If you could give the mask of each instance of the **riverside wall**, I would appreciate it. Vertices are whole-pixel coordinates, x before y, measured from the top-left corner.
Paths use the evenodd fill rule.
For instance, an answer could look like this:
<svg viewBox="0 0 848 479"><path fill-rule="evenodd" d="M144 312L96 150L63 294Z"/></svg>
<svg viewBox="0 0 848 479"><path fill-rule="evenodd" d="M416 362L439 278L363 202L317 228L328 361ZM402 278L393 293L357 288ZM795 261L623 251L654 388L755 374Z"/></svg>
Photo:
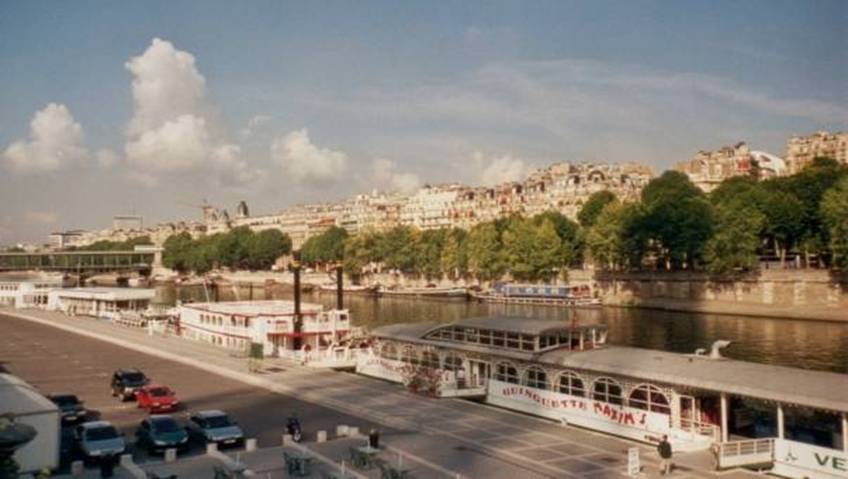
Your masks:
<svg viewBox="0 0 848 479"><path fill-rule="evenodd" d="M627 273L597 272L594 276L593 287L605 305L650 308L696 312L843 321L848 321L848 282L845 277L838 277L825 270L763 270L756 274L734 277L716 277L703 273L677 272L649 272Z"/></svg>

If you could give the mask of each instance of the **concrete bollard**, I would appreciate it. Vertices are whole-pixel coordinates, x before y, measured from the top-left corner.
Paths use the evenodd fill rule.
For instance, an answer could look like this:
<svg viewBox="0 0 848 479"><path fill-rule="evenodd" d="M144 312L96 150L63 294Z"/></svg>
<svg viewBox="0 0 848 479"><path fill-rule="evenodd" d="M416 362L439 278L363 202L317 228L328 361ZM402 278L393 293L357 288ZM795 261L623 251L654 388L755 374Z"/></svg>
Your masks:
<svg viewBox="0 0 848 479"><path fill-rule="evenodd" d="M208 442L206 445L206 454L212 454L218 451L218 444L214 442Z"/></svg>
<svg viewBox="0 0 848 479"><path fill-rule="evenodd" d="M338 437L342 437L347 436L348 432L348 426L346 425L337 425L336 430L336 436Z"/></svg>
<svg viewBox="0 0 848 479"><path fill-rule="evenodd" d="M170 463L175 462L177 457L177 453L176 449L172 448L165 449L164 460L166 463Z"/></svg>
<svg viewBox="0 0 848 479"><path fill-rule="evenodd" d="M291 435L289 434L284 434L282 437L282 445L285 446L291 445L293 443L293 439Z"/></svg>
<svg viewBox="0 0 848 479"><path fill-rule="evenodd" d="M321 430L317 432L316 441L318 443L323 443L327 441L327 433L325 430Z"/></svg>
<svg viewBox="0 0 848 479"><path fill-rule="evenodd" d="M348 436L351 437L355 437L359 435L359 429L360 428L351 426L348 430Z"/></svg>
<svg viewBox="0 0 848 479"><path fill-rule="evenodd" d="M73 461L71 465L71 475L74 476L80 476L84 471L84 462L80 460L76 461Z"/></svg>
<svg viewBox="0 0 848 479"><path fill-rule="evenodd" d="M245 442L245 450L248 452L256 451L257 449L257 439L255 438L247 438Z"/></svg>
<svg viewBox="0 0 848 479"><path fill-rule="evenodd" d="M131 454L123 454L120 456L120 460L119 464L123 467L126 467L134 463L133 458Z"/></svg>

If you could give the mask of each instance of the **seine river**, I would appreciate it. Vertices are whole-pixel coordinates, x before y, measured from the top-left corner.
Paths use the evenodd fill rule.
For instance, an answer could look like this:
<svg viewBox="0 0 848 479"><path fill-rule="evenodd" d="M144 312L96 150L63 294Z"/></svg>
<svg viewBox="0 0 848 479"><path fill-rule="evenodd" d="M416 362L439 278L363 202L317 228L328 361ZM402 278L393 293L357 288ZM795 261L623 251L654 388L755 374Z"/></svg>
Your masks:
<svg viewBox="0 0 848 479"><path fill-rule="evenodd" d="M544 306L504 305L466 302L397 298L380 298L346 295L345 306L350 309L354 324L368 328L399 322L448 322L463 318L494 315L507 315L569 320L575 315L579 318L594 319L609 325L609 342L616 344L689 353L700 347L708 348L715 339L727 339L733 343L723 351L726 356L745 360L796 367L848 373L848 324L722 315L714 315L617 308L563 309ZM173 303L177 297L205 301L207 296L202 287L182 287L177 290L172 286L158 286L159 301ZM248 299L264 299L264 289L258 288L250 289L243 285L238 290L222 288L219 292L219 300ZM304 301L324 304L328 308L334 305L335 295L324 293L304 293ZM278 299L291 299L290 295L283 295Z"/></svg>

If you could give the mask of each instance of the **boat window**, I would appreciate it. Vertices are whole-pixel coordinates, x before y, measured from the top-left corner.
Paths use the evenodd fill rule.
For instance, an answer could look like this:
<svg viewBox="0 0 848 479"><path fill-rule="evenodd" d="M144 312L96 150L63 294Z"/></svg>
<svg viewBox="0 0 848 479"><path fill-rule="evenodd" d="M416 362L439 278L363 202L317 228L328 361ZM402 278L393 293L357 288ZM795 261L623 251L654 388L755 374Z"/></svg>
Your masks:
<svg viewBox="0 0 848 479"><path fill-rule="evenodd" d="M519 348L519 335L516 333L507 333L507 343L506 345L508 348L517 349Z"/></svg>
<svg viewBox="0 0 848 479"><path fill-rule="evenodd" d="M466 338L464 329L458 328L453 328L453 339L457 341L464 342Z"/></svg>
<svg viewBox="0 0 848 479"><path fill-rule="evenodd" d="M585 397L585 390L583 381L575 372L563 372L559 377L559 392L568 395L580 397Z"/></svg>
<svg viewBox="0 0 848 479"><path fill-rule="evenodd" d="M495 371L495 378L496 380L509 383L518 384L519 380L517 370L512 364L508 363L497 363Z"/></svg>
<svg viewBox="0 0 848 479"><path fill-rule="evenodd" d="M623 403L622 396L622 389L620 384L615 380L608 378L599 378L594 382L593 391L593 399L596 400L610 403L620 405Z"/></svg>
<svg viewBox="0 0 848 479"><path fill-rule="evenodd" d="M492 332L489 330L480 330L480 334L479 339L480 337L480 343L486 345L491 345L492 343Z"/></svg>
<svg viewBox="0 0 848 479"><path fill-rule="evenodd" d="M501 331L494 331L493 334L493 344L494 346L503 347L505 346L505 333Z"/></svg>
<svg viewBox="0 0 848 479"><path fill-rule="evenodd" d="M465 329L466 338L466 342L476 343L479 342L479 332L477 329L467 328L469 329Z"/></svg>
<svg viewBox="0 0 848 479"><path fill-rule="evenodd" d="M525 376L525 385L532 388L543 389L548 389L548 385L547 376L546 372L540 368L536 367L531 367L527 369Z"/></svg>
<svg viewBox="0 0 848 479"><path fill-rule="evenodd" d="M658 387L649 384L645 384L637 387L632 391L628 399L628 406L635 408L665 414L670 414L670 407L669 402L666 396Z"/></svg>
<svg viewBox="0 0 848 479"><path fill-rule="evenodd" d="M421 366L433 369L437 369L440 367L440 363L438 355L432 351L424 351L422 354L421 362Z"/></svg>
<svg viewBox="0 0 848 479"><path fill-rule="evenodd" d="M397 350L394 344L390 343L386 343L381 346L380 352L380 356L386 359L397 360L398 356L397 354Z"/></svg>
<svg viewBox="0 0 848 479"><path fill-rule="evenodd" d="M463 362L461 358L455 354L450 353L445 356L444 363L444 369L451 371L456 371L462 368Z"/></svg>
<svg viewBox="0 0 848 479"><path fill-rule="evenodd" d="M407 346L403 348L401 356L401 361L409 364L416 365L419 363L419 358L416 350L411 346Z"/></svg>
<svg viewBox="0 0 848 479"><path fill-rule="evenodd" d="M535 337L527 335L521 335L520 337L521 345L521 349L527 351L533 351L535 348Z"/></svg>

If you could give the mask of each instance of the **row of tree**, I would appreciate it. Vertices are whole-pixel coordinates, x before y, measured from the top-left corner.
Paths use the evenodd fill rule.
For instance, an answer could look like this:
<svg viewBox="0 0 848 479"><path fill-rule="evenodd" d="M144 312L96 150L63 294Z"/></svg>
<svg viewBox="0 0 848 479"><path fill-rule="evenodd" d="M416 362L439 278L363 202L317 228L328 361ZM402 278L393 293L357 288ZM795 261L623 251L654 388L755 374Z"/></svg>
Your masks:
<svg viewBox="0 0 848 479"><path fill-rule="evenodd" d="M153 243L150 237L145 235L128 239L124 241L101 240L84 246L71 246L64 249L67 251L133 251L135 246L148 245L152 245Z"/></svg>
<svg viewBox="0 0 848 479"><path fill-rule="evenodd" d="M761 257L772 257L784 261L790 253L802 259L806 266L815 265L848 271L848 168L830 159L819 158L798 174L761 181L746 177L735 177L725 181L707 195L681 173L669 170L646 185L638 202L622 203L609 191L594 193L580 209L576 222L553 210L530 218L517 215L477 225L467 231L459 229L418 230L404 225L384 231L363 231L352 236L337 226L307 240L300 250L306 264L323 265L343 262L347 272L355 274L384 269L430 278L472 276L482 280L498 279L508 272L516 280L548 280L571 268L590 262L598 268L612 270L662 269L673 270L706 270L717 274L757 269ZM217 266L247 269L268 269L276 258L291 251L291 239L274 229L255 234L244 226L228 232L192 240L186 232L166 240L164 260L167 267L204 273Z"/></svg>
<svg viewBox="0 0 848 479"><path fill-rule="evenodd" d="M164 243L163 262L166 267L182 272L191 271L202 274L219 267L227 267L233 269L256 270L269 270L278 258L291 252L292 244L291 238L275 229L267 230L255 233L246 226L232 229L228 232L211 235L193 239L189 233L185 232L170 236Z"/></svg>

